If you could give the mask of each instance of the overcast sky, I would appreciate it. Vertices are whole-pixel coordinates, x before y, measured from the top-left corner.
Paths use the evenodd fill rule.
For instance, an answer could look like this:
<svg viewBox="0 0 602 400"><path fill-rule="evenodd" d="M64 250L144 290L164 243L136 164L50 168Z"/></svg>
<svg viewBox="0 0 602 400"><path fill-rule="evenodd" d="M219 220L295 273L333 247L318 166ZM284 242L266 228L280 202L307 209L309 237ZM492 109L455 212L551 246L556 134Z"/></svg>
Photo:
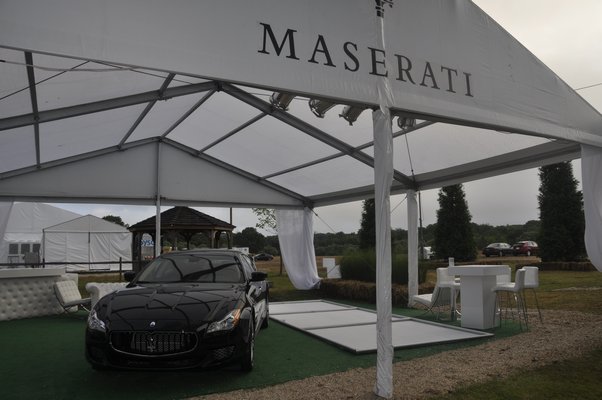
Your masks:
<svg viewBox="0 0 602 400"><path fill-rule="evenodd" d="M580 95L598 110L602 111L602 1L597 0L474 0L475 4L479 6L569 85L575 89L601 84L593 87L577 90ZM537 199L539 184L537 169L533 169L463 184L473 222L495 225L522 224L530 220L539 218ZM319 218L314 218L314 229L318 232L354 232L359 229L361 201L334 206L315 208ZM91 214L101 217L108 214L117 215L130 225L154 215L156 208L138 206L57 204L57 206L82 214ZM424 227L436 222L437 198L438 190L429 190L421 193L423 222ZM392 214L392 227L406 228L406 205L403 196L393 196L391 200ZM237 226L237 231L256 224L256 219L250 209L234 209L233 214L233 224ZM229 209L209 208L197 208L201 211L229 222ZM581 177L580 164L578 160L573 162L575 176L579 181Z"/></svg>

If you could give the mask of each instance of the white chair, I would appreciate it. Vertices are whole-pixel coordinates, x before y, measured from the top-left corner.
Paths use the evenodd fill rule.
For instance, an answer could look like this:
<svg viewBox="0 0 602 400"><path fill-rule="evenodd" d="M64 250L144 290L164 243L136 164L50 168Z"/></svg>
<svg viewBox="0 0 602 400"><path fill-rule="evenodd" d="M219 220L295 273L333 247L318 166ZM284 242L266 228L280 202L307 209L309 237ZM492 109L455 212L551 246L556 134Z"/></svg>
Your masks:
<svg viewBox="0 0 602 400"><path fill-rule="evenodd" d="M531 289L533 292L539 316L540 322L543 323L541 312L539 307L537 295L536 290L539 286L538 267L530 266L526 266L521 269L525 269L525 275L524 290Z"/></svg>
<svg viewBox="0 0 602 400"><path fill-rule="evenodd" d="M77 311L80 307L89 312L91 300L90 298L82 298L76 283L74 280L55 281L54 288L56 296L65 313Z"/></svg>
<svg viewBox="0 0 602 400"><path fill-rule="evenodd" d="M496 297L494 315L494 326L496 317L499 313L500 326L502 319L510 313L514 320L514 314L513 309L516 305L516 312L520 327L522 331L523 322L524 320L525 327L528 331L528 319L526 307L523 294L524 292L525 270L519 268L516 272L514 282L502 283L496 285L493 290L495 291ZM502 294L505 294L505 305L504 310L502 313L501 301L502 303ZM510 299L514 299L513 303Z"/></svg>
<svg viewBox="0 0 602 400"><path fill-rule="evenodd" d="M437 281L433 293L429 294L416 295L412 296L413 302L421 304L427 307L427 312L433 312L433 308L437 308L436 318L439 319L442 308L449 306L451 311L452 320L455 319L456 307L456 302L460 291L459 287L460 287L459 283L456 283L453 276L449 274L447 268L437 268Z"/></svg>
<svg viewBox="0 0 602 400"><path fill-rule="evenodd" d="M511 283L511 268L508 266L504 266L504 272L501 274L496 275L496 285L499 285Z"/></svg>

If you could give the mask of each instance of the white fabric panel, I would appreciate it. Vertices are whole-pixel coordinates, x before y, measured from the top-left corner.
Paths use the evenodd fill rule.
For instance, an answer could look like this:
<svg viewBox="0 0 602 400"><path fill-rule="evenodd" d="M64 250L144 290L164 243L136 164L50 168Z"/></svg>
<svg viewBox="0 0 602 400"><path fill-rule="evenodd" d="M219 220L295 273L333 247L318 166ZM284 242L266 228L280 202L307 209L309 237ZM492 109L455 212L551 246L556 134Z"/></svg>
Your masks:
<svg viewBox="0 0 602 400"><path fill-rule="evenodd" d="M582 184L586 225L585 234L585 242L587 253L592 264L596 267L598 271L602 272L602 148L597 148L589 146L582 146Z"/></svg>
<svg viewBox="0 0 602 400"><path fill-rule="evenodd" d="M419 266L418 257L418 250L419 246L418 235L418 205L415 191L409 190L407 193L407 213L408 235L408 307L413 307L413 296L418 295L419 279L418 270Z"/></svg>
<svg viewBox="0 0 602 400"><path fill-rule="evenodd" d="M63 262L67 261L67 234L63 232L59 233L48 234L44 235L43 249L45 261L50 262Z"/></svg>
<svg viewBox="0 0 602 400"><path fill-rule="evenodd" d="M162 146L161 156L160 191L171 197L194 204L194 202L203 202L223 206L228 203L241 205L252 204L295 206L301 206L300 202L274 190L261 185L254 181L247 179L221 168L191 156L169 146Z"/></svg>
<svg viewBox="0 0 602 400"><path fill-rule="evenodd" d="M148 73L143 73L127 70L111 72L97 72L93 70L106 70L111 67L99 63L87 62L80 66L73 72L59 74L55 71L48 71L40 69L35 70L36 81L40 82L36 86L39 109L41 111L65 107L102 100L108 98L125 96L135 93L151 91L159 89L168 74L155 71ZM68 70L82 64L82 60L77 60L47 56L42 54L33 54L33 60L34 64L52 68L64 69ZM93 71L81 71L84 69ZM47 78L53 78L46 81Z"/></svg>
<svg viewBox="0 0 602 400"><path fill-rule="evenodd" d="M90 262L101 261L106 261L115 260L112 256L111 234L105 233L94 233L90 232L90 241L89 245L90 249ZM102 267L106 269L106 266Z"/></svg>
<svg viewBox="0 0 602 400"><path fill-rule="evenodd" d="M83 262L87 263L90 259L89 244L89 235L86 233L65 233L66 239L66 262Z"/></svg>
<svg viewBox="0 0 602 400"><path fill-rule="evenodd" d="M45 228L44 230L46 233L53 232L94 232L117 233L128 233L129 231L125 227L92 215L86 215L60 224Z"/></svg>
<svg viewBox="0 0 602 400"><path fill-rule="evenodd" d="M6 131L1 132L0 137L0 149L2 149L2 157L0 157L0 173L11 170L17 169L35 164L36 160L35 149L35 138L34 129L31 125Z"/></svg>
<svg viewBox="0 0 602 400"><path fill-rule="evenodd" d="M332 0L327 2L267 0L222 2L215 4L177 0L148 7L144 0L84 0L74 3L68 0L44 1L5 0L0 5L0 36L5 46L121 63L216 78L375 105L379 103L379 79L387 73L395 108L508 127L560 138L576 138L584 143L601 145L602 139L596 129L601 116L492 19L471 2L440 0L404 1L385 8L386 29L380 26L374 2L362 0ZM399 73L401 56L412 61L411 78ZM371 51L383 47L377 38L382 28L388 45L387 52ZM274 43L269 36L268 25L274 37ZM284 43L279 51L275 43ZM156 29L167 25L171 29ZM429 67L433 72L426 78ZM331 21L345 21L335 25Z"/></svg>
<svg viewBox="0 0 602 400"><path fill-rule="evenodd" d="M0 202L0 262L4 262L7 261L8 253L8 243L5 237L6 228L8 224L8 222L14 203L12 202Z"/></svg>
<svg viewBox="0 0 602 400"><path fill-rule="evenodd" d="M31 233L41 235L44 228L82 216L76 213L42 203L15 203L12 210L6 230L6 232L15 233Z"/></svg>
<svg viewBox="0 0 602 400"><path fill-rule="evenodd" d="M46 162L110 147L118 143L127 131L134 123L140 113L144 108L143 104L93 114L40 124L40 151L41 162Z"/></svg>
<svg viewBox="0 0 602 400"><path fill-rule="evenodd" d="M313 220L312 211L308 209L300 210L286 210L282 209L275 212L276 216L278 236L283 261L288 275L295 288L302 290L314 289L320 285L320 279L318 275L313 240Z"/></svg>
<svg viewBox="0 0 602 400"><path fill-rule="evenodd" d="M129 232L124 232L122 233L115 233L111 234L111 245L113 260L119 260L120 257L124 261L131 261L132 259L131 251L132 241L132 234ZM124 265L122 269L131 269L131 265Z"/></svg>
<svg viewBox="0 0 602 400"><path fill-rule="evenodd" d="M377 322L376 326L377 348L377 380L375 390L376 394L382 397L388 398L392 397L392 366L393 356L391 316L392 312L391 285L391 233L390 192L393 176L393 149L391 123L391 116L386 108L384 112L379 109L373 112L375 152L375 166L374 170L375 190L376 257Z"/></svg>
<svg viewBox="0 0 602 400"><path fill-rule="evenodd" d="M32 112L32 106L30 92L22 89L29 86L27 74L27 70L17 65L6 63L0 63L0 98L6 96L10 96L10 102L4 97L0 111L0 118L23 114ZM0 48L0 59L10 62L21 63L25 62L24 52Z"/></svg>

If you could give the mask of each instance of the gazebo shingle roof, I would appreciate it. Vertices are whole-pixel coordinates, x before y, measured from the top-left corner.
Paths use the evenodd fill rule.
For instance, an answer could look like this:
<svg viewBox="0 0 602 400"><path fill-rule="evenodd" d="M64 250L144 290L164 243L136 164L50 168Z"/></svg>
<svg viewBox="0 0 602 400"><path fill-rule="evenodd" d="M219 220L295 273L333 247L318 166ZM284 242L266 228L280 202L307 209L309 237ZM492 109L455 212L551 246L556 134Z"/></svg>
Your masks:
<svg viewBox="0 0 602 400"><path fill-rule="evenodd" d="M216 229L229 231L233 230L235 226L226 222L213 217L188 207L178 206L161 213L161 229L178 229L182 230L197 229ZM129 227L129 231L154 230L155 228L156 216L152 216Z"/></svg>

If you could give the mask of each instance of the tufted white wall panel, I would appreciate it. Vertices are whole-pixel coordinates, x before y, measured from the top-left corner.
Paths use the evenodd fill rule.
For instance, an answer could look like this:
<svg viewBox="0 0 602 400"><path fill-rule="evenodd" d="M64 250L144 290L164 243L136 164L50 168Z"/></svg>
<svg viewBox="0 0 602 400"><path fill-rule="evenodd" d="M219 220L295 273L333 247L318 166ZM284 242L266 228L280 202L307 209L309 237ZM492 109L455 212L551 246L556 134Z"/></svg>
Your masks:
<svg viewBox="0 0 602 400"><path fill-rule="evenodd" d="M70 279L77 281L77 274L65 274L63 275L32 277L5 278L0 280L0 321L58 314L62 313L63 309L56 298L53 286L56 281Z"/></svg>

